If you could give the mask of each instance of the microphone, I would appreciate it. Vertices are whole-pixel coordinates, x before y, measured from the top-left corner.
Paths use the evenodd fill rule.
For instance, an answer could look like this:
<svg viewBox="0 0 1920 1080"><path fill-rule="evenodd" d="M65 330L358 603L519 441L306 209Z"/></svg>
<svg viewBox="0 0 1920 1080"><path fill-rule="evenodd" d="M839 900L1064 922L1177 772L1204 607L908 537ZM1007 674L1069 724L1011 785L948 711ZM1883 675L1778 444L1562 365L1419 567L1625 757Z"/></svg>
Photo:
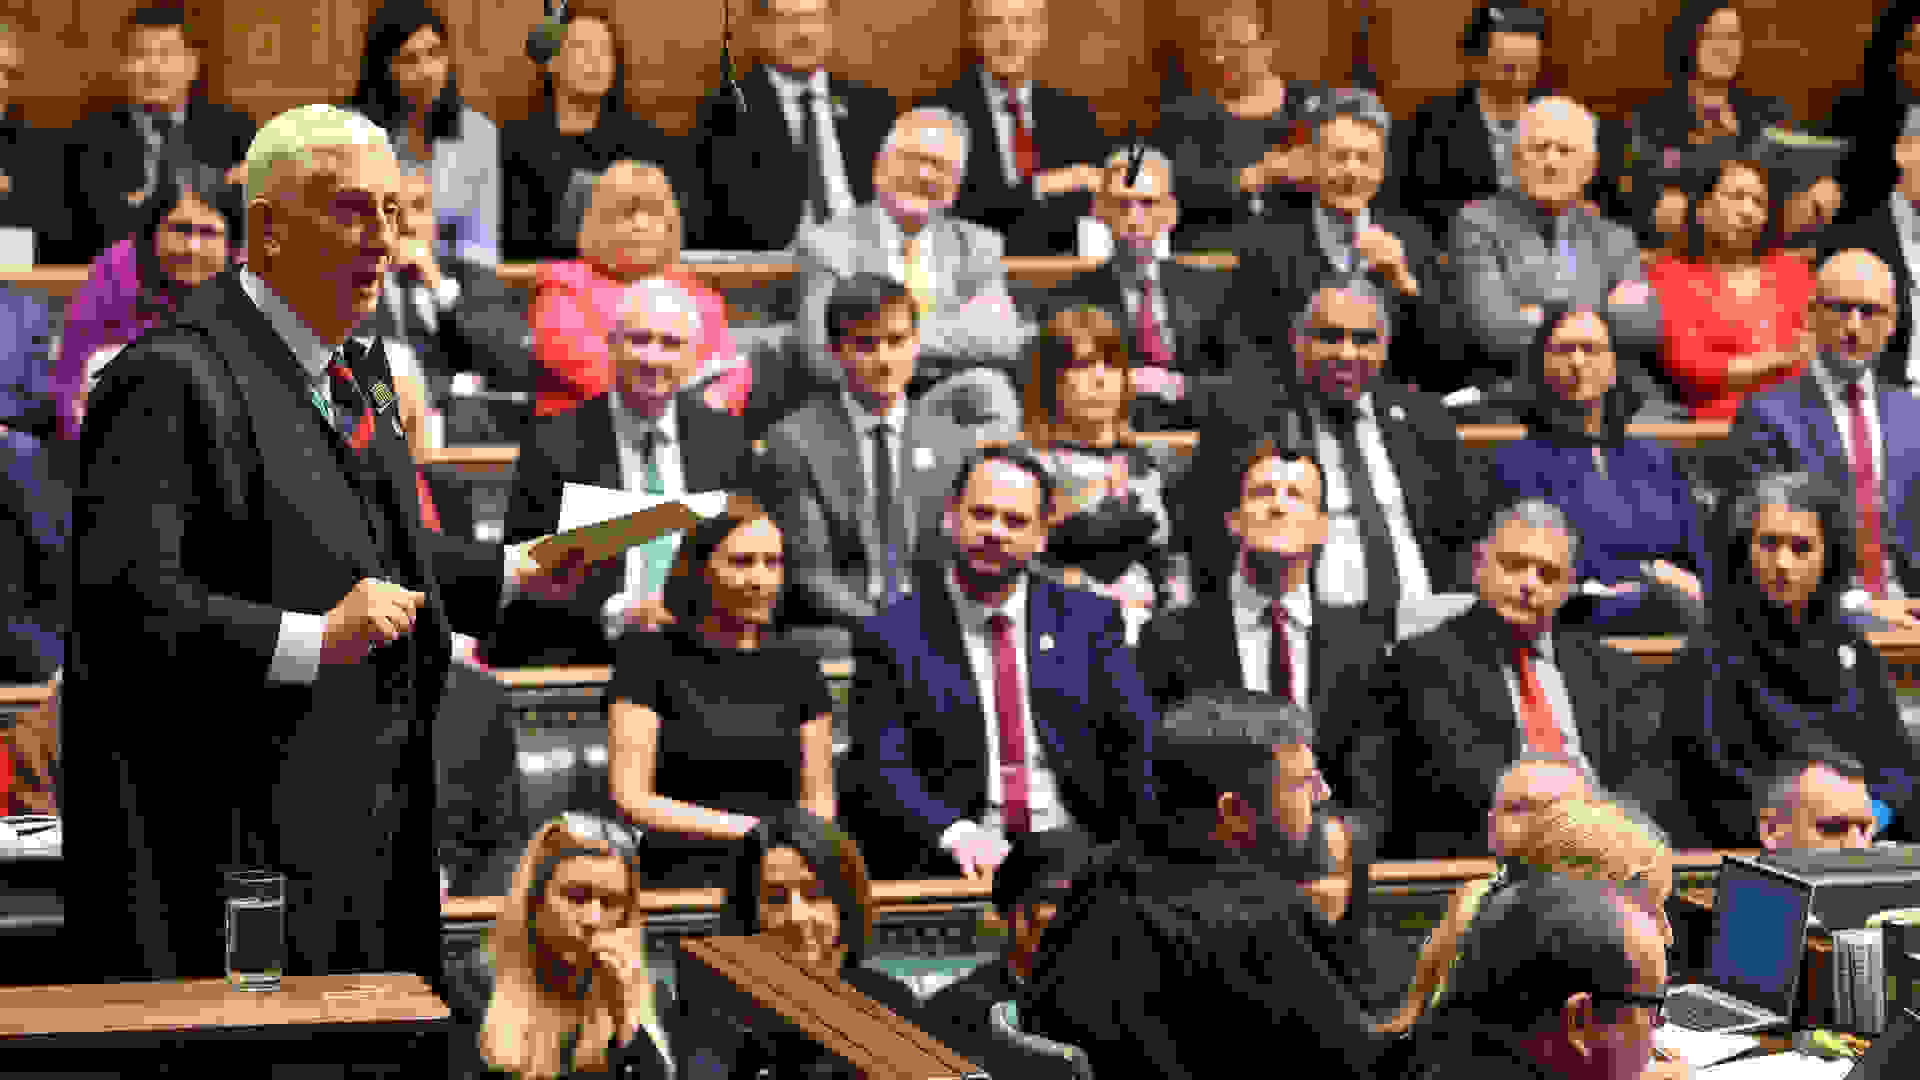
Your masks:
<svg viewBox="0 0 1920 1080"><path fill-rule="evenodd" d="M741 113L745 113L747 109L745 95L738 82L730 51L731 35L730 25L731 5L727 0L723 0L723 38L721 62L733 105Z"/></svg>
<svg viewBox="0 0 1920 1080"><path fill-rule="evenodd" d="M1139 139L1137 132L1137 120L1129 120L1129 133L1128 170L1126 176L1127 187L1132 187L1137 184L1140 170L1144 160L1146 144Z"/></svg>
<svg viewBox="0 0 1920 1080"><path fill-rule="evenodd" d="M565 0L547 0L545 5L546 15L529 33L526 49L528 57L535 63L543 66L551 61L559 52L564 39L565 31L566 5Z"/></svg>

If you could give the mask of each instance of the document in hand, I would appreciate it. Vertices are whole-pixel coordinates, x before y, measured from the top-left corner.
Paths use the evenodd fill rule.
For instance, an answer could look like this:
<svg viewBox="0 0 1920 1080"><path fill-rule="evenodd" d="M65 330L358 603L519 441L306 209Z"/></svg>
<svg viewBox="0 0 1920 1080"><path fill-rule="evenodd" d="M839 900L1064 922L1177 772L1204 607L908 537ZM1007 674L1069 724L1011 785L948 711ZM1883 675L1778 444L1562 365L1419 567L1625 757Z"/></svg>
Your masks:
<svg viewBox="0 0 1920 1080"><path fill-rule="evenodd" d="M543 567L560 562L571 550L583 550L588 563L605 560L670 533L683 531L726 511L731 497L726 491L713 491L683 496L647 495L568 482L563 487L559 528L556 533L529 549L529 555Z"/></svg>

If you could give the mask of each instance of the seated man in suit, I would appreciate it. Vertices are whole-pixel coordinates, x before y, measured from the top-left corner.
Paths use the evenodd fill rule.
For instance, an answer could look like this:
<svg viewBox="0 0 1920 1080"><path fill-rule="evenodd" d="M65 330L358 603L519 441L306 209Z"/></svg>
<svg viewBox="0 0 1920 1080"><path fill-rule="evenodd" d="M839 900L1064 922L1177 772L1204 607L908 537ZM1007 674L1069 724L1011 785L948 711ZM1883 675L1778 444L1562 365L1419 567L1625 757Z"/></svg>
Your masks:
<svg viewBox="0 0 1920 1080"><path fill-rule="evenodd" d="M1486 841L1482 801L1502 769L1526 749L1568 754L1584 761L1608 789L1632 793L1646 805L1663 805L1669 794L1658 781L1671 762L1646 759L1645 747L1657 744L1658 704L1637 660L1586 633L1558 628L1553 621L1569 592L1578 538L1560 509L1542 500L1526 500L1498 513L1486 540L1474 550L1480 598L1474 608L1396 646L1376 674L1374 730L1360 733L1353 772L1360 785L1357 804L1377 809L1385 822L1382 855L1387 858L1445 858L1478 855Z"/></svg>
<svg viewBox="0 0 1920 1080"><path fill-rule="evenodd" d="M26 127L21 116L21 107L13 99L28 70L27 33L17 22L0 21L0 245L0 252L11 252L18 245L31 242L32 262L49 263L68 257L67 231L70 225L60 169L64 151L60 132ZM0 261L11 262L12 255L0 255Z"/></svg>
<svg viewBox="0 0 1920 1080"><path fill-rule="evenodd" d="M1896 324L1900 303L1894 276L1878 257L1852 249L1832 256L1820 266L1810 323L1817 356L1803 376L1743 400L1728 438L1723 459L1735 467L1722 484L1735 489L1762 471L1804 471L1824 476L1841 491L1852 493L1858 528L1859 568L1840 606L1874 629L1920 629L1920 567L1913 557L1911 521L1920 511L1920 500L1913 497L1920 472L1920 402L1902 389L1875 378L1878 359Z"/></svg>
<svg viewBox="0 0 1920 1080"><path fill-rule="evenodd" d="M1463 459L1456 428L1437 395L1415 392L1381 378L1395 328L1388 299L1373 283L1357 279L1342 287L1321 289L1295 317L1290 337L1298 370L1286 378L1235 382L1236 395L1204 427L1183 499L1186 540L1199 586L1231 569L1232 546L1214 524L1241 497L1229 462L1246 446L1268 436L1313 447L1324 470L1330 514L1329 538L1321 553L1316 588L1321 603L1334 607L1358 607L1390 634L1396 633L1402 608L1436 594L1463 591L1468 575L1465 554L1477 537L1482 496Z"/></svg>
<svg viewBox="0 0 1920 1080"><path fill-rule="evenodd" d="M1223 332L1227 275L1180 264L1169 258L1169 238L1180 217L1170 162L1158 150L1141 145L1114 151L1105 161L1093 202L1094 218L1112 236L1112 255L1099 266L1080 273L1027 301L1045 320L1064 308L1094 304L1107 310L1135 343L1133 427L1145 431L1192 429L1196 412L1204 412L1212 394L1222 392L1231 361Z"/></svg>
<svg viewBox="0 0 1920 1080"><path fill-rule="evenodd" d="M188 98L201 70L201 53L189 34L182 6L141 7L128 15L116 34L128 102L88 116L73 128L67 165L72 214L69 252L63 262L85 263L135 229L154 188L160 161L183 158L221 170L232 170L244 159L257 127L244 111Z"/></svg>
<svg viewBox="0 0 1920 1080"><path fill-rule="evenodd" d="M917 872L987 878L1004 859L1010 834L1078 826L1098 842L1114 841L1151 812L1149 757L1153 711L1126 643L1119 608L1107 597L1050 583L1029 573L1030 561L1045 545L1057 499L1053 478L1023 450L988 447L955 473L944 519L951 555L918 563L913 594L866 622L857 636L850 722L855 758L847 767L863 797L846 799L869 819L853 826L868 842L878 878L901 877Z"/></svg>
<svg viewBox="0 0 1920 1080"><path fill-rule="evenodd" d="M1596 121L1590 111L1567 98L1544 98L1529 105L1520 120L1511 155L1516 186L1462 208L1455 217L1449 248L1466 330L1480 353L1473 384L1483 389L1520 376L1524 355L1549 302L1602 305L1618 331L1615 349L1647 356L1660 345L1661 324L1657 302L1644 280L1637 243L1630 228L1601 219L1582 198L1597 166Z"/></svg>
<svg viewBox="0 0 1920 1080"><path fill-rule="evenodd" d="M1378 1051L1368 1017L1343 977L1344 950L1300 886L1321 856L1317 805L1329 792L1314 762L1312 723L1306 711L1265 694L1213 691L1167 713L1154 732L1154 766L1162 816L1140 839L1084 871L1042 943L1022 1010L1029 1031L1085 1049L1095 1076L1222 1077L1245 1071L1246 1051L1234 1034L1257 1031L1285 1054L1287 1066L1314 1078L1366 1077Z"/></svg>
<svg viewBox="0 0 1920 1080"><path fill-rule="evenodd" d="M1439 1080L1613 1080L1652 1076L1653 1029L1660 1024L1668 971L1661 916L1642 889L1549 873L1516 883L1489 900L1464 941L1446 993L1424 1022L1431 1027L1408 1074Z"/></svg>
<svg viewBox="0 0 1920 1080"><path fill-rule="evenodd" d="M1864 849L1870 847L1879 826L1862 763L1850 754L1825 748L1780 760L1756 799L1756 826L1763 847L1770 852L1825 849Z"/></svg>
<svg viewBox="0 0 1920 1080"><path fill-rule="evenodd" d="M687 246L713 250L778 251L787 249L802 226L823 223L873 199L870 165L898 110L889 92L830 74L837 0L754 0L750 5L759 52L767 59L740 79L737 87L746 108L737 108L733 86L721 86L700 105L693 132L696 173L707 184L703 234Z"/></svg>
<svg viewBox="0 0 1920 1080"><path fill-rule="evenodd" d="M1431 347L1429 304L1439 293L1438 263L1432 239L1416 219L1378 205L1376 199L1387 176L1391 118L1376 96L1364 90L1336 90L1310 119L1317 184L1311 204L1276 208L1266 221L1245 228L1227 309L1236 314L1243 357L1255 360L1286 349L1287 320L1316 290L1362 276L1383 287L1392 298L1402 357L1409 369L1395 373L1395 380L1444 391L1454 388Z"/></svg>
<svg viewBox="0 0 1920 1080"><path fill-rule="evenodd" d="M615 366L615 387L571 411L536 419L523 445L505 525L509 542L553 532L560 521L564 485L569 482L662 496L744 488L751 482L752 454L741 419L707 405L702 395L686 388L698 370L699 306L676 282L648 277L630 287L619 325L609 336L608 347ZM499 633L487 651L490 664L505 667L612 663L615 640L630 629L653 630L670 620L660 594L677 548L677 535L628 549L623 558L600 567L563 607L532 597L519 597L504 613Z"/></svg>
<svg viewBox="0 0 1920 1080"><path fill-rule="evenodd" d="M1019 320L1008 297L1000 234L949 216L967 159L970 133L958 113L927 107L902 114L873 165L876 199L824 225L804 228L796 242L796 255L807 268L801 310L801 338L809 358L825 372L831 364L824 312L839 279L858 272L885 274L904 282L919 311L920 355L910 393L932 410L950 414L964 424L984 426L983 438L1011 439L1019 429L1020 410L1013 377L1019 349L1031 332Z"/></svg>
<svg viewBox="0 0 1920 1080"><path fill-rule="evenodd" d="M1071 254L1075 249L1076 222L1088 211L1087 193L1095 186L1099 170L1094 165L1108 140L1087 100L1035 80L1035 66L1048 38L1048 0L973 0L970 6L972 42L980 63L920 104L946 108L964 117L971 131L979 133L973 141L954 215L1006 236L1009 253L1027 255Z"/></svg>
<svg viewBox="0 0 1920 1080"><path fill-rule="evenodd" d="M1348 759L1349 711L1340 707L1343 700L1363 711L1370 705L1342 696L1366 688L1364 679L1389 642L1385 633L1355 608L1330 607L1315 599L1310 576L1329 529L1321 466L1310 453L1264 440L1249 451L1240 470L1241 498L1224 523L1239 548L1235 571L1218 587L1201 592L1192 605L1158 614L1144 629L1137 651L1142 673L1158 707L1166 711L1198 691L1223 688L1272 693L1314 711L1321 736L1319 747L1336 791L1350 798L1354 787L1343 771Z"/></svg>
<svg viewBox="0 0 1920 1080"><path fill-rule="evenodd" d="M909 406L906 391L917 365L919 310L903 284L879 274L856 274L837 283L824 311L832 356L838 368L839 394L814 399L770 429L760 467L759 496L786 538L789 591L785 616L816 646L831 655L844 654L852 628L913 587L909 568L926 534L933 532L952 473L975 444L973 433L920 403Z"/></svg>

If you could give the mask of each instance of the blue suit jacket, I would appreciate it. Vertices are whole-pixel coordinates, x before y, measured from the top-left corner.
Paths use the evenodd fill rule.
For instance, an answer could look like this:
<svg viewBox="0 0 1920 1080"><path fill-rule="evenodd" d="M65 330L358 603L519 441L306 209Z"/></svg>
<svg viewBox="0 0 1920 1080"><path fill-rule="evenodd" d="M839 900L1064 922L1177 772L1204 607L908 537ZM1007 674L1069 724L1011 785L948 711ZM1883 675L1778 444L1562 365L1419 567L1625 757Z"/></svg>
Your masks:
<svg viewBox="0 0 1920 1080"><path fill-rule="evenodd" d="M942 833L958 819L977 819L986 807L991 706L981 703L945 578L946 563L924 563L914 592L865 622L855 637L856 670L850 712L854 773L872 822L863 822L860 834L869 858L887 865L876 874L911 872L933 852ZM1117 839L1153 807L1149 748L1156 715L1127 644L1117 606L1105 597L1029 577L1027 585L1028 704L1032 722L1065 807L1076 823L1103 842Z"/></svg>
<svg viewBox="0 0 1920 1080"><path fill-rule="evenodd" d="M1843 440L1816 376L1809 374L1743 401L1729 437L1729 448L1748 482L1758 472L1769 469L1801 470L1824 474L1841 492L1853 492L1852 475ZM1920 584L1913 553L1914 533L1910 517L1920 510L1913 498L1916 477L1920 475L1920 400L1904 390L1876 381L1878 417L1883 463L1878 478L1883 492L1883 541L1889 549L1902 587L1911 595Z"/></svg>

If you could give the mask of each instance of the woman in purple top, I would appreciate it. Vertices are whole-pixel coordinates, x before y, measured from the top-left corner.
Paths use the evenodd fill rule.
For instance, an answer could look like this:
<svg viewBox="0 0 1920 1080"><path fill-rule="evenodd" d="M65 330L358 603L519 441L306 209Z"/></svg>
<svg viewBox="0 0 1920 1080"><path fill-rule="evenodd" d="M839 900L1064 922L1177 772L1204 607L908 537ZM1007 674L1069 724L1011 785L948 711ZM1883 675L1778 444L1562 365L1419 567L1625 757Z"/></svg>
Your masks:
<svg viewBox="0 0 1920 1080"><path fill-rule="evenodd" d="M164 170L140 227L93 260L87 279L68 304L52 388L61 413L61 435L67 439L77 439L89 381L89 360L104 348L124 346L167 318L187 293L225 268L238 255L243 215L239 186L227 184L215 169L196 165L176 170Z"/></svg>

